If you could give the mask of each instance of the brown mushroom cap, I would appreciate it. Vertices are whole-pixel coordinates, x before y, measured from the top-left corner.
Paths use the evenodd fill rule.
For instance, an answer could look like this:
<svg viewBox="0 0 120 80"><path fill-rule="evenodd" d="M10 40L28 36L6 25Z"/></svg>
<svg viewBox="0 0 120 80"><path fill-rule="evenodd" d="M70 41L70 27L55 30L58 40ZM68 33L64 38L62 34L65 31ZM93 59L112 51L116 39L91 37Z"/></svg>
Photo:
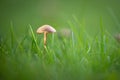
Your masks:
<svg viewBox="0 0 120 80"><path fill-rule="evenodd" d="M42 26L37 29L37 33L40 33L38 34L46 32L47 33L53 33L57 31L51 26L49 25L44 25Z"/></svg>

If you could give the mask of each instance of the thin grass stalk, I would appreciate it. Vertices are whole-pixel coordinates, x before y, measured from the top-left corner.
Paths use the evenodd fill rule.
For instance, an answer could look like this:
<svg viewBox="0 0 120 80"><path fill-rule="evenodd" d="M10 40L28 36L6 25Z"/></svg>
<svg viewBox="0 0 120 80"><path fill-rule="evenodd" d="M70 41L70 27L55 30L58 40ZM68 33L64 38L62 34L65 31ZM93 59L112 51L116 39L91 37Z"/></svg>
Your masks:
<svg viewBox="0 0 120 80"><path fill-rule="evenodd" d="M39 53L40 51L40 49L37 43L37 41L32 28L31 25L29 25L32 36L33 39L35 43L36 47L38 51Z"/></svg>

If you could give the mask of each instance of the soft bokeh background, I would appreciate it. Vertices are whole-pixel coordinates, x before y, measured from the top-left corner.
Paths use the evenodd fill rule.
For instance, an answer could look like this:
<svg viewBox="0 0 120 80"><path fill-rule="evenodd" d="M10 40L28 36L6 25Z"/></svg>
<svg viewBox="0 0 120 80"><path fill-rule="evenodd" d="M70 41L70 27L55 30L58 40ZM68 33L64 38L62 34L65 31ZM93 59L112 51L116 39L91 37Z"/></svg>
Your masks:
<svg viewBox="0 0 120 80"><path fill-rule="evenodd" d="M99 29L100 18L102 15L103 21L103 25L108 31L114 35L114 34L119 32L120 30L120 22L119 24L120 18L120 4L119 6L120 1L118 0L0 0L0 34L2 35L6 34L9 35L9 31L11 24L12 23L16 33L16 35L21 36L22 36L27 28L27 27L30 23L32 25L34 30L38 29L36 28L44 24L49 24L53 26L58 29L64 27L68 27L68 26L67 22L70 20L72 21L73 16L75 16L79 19L80 23L85 25L87 30L88 30L88 33L92 34L96 33Z"/></svg>

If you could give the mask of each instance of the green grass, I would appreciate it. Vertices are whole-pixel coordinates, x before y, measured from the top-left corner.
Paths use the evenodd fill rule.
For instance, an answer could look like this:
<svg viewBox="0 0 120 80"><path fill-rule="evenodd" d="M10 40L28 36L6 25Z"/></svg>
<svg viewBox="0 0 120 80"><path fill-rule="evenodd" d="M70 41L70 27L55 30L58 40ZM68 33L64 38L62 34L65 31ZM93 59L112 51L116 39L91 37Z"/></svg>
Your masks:
<svg viewBox="0 0 120 80"><path fill-rule="evenodd" d="M38 35L37 33L36 35L36 30L30 25L27 26L27 30L24 35L19 39L16 38L16 35L14 31L14 27L11 23L10 34L11 34L10 39L6 38L6 39L1 37L0 40L0 80L119 80L120 78L120 46L116 41L112 35L106 30L104 24L103 26L102 16L100 19L100 24L98 34L97 32L95 36L90 36L85 27L85 23L81 24L78 19L74 16L73 15L73 20L68 21L68 25L69 27L72 31L72 33L69 38L65 37L58 37L57 33L53 34L48 34L47 45L47 49L44 49L43 40L43 34Z"/></svg>

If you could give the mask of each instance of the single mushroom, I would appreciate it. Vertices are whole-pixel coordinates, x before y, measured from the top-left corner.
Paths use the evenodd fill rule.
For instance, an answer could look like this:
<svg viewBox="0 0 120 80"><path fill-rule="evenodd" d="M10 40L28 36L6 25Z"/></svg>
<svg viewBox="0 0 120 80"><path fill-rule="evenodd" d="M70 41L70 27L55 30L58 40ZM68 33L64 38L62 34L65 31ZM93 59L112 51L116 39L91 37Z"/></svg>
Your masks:
<svg viewBox="0 0 120 80"><path fill-rule="evenodd" d="M47 33L53 33L57 31L51 26L49 25L44 25L42 26L37 29L37 33L39 34L44 33L44 46L46 49L46 43L47 37Z"/></svg>

